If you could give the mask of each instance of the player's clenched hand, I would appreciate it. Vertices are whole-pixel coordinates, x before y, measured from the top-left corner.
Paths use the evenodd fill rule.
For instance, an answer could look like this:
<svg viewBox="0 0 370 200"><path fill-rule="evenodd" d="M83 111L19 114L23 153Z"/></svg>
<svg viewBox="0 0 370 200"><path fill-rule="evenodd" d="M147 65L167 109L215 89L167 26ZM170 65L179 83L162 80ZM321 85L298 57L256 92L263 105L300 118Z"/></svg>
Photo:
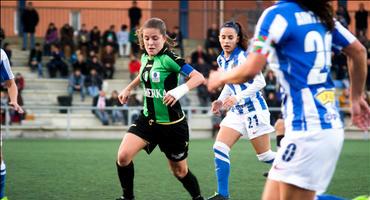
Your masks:
<svg viewBox="0 0 370 200"><path fill-rule="evenodd" d="M227 97L223 102L223 105L222 105L225 110L228 110L237 103L237 100L235 96L231 96Z"/></svg>
<svg viewBox="0 0 370 200"><path fill-rule="evenodd" d="M211 109L212 113L218 116L222 115L221 114L220 110L222 106L222 101L220 100L215 100L217 101L213 101L211 107Z"/></svg>
<svg viewBox="0 0 370 200"><path fill-rule="evenodd" d="M163 99L163 103L167 106L171 106L172 107L177 101L178 100L174 97L168 92Z"/></svg>
<svg viewBox="0 0 370 200"><path fill-rule="evenodd" d="M365 100L365 99L362 98L357 101L352 101L351 116L353 125L354 125L365 131L368 130L368 129L370 125L370 110L369 106Z"/></svg>
<svg viewBox="0 0 370 200"><path fill-rule="evenodd" d="M123 89L118 96L118 98L121 104L126 104L129 96L131 92L131 91L127 89Z"/></svg>
<svg viewBox="0 0 370 200"><path fill-rule="evenodd" d="M16 111L21 114L24 113L24 112L21 106L17 104L19 103L15 102L10 102L9 105Z"/></svg>
<svg viewBox="0 0 370 200"><path fill-rule="evenodd" d="M211 71L209 75L207 87L208 89L208 91L212 92L216 90L218 88L222 86L222 83L220 77L222 73L222 71L218 70L216 71Z"/></svg>

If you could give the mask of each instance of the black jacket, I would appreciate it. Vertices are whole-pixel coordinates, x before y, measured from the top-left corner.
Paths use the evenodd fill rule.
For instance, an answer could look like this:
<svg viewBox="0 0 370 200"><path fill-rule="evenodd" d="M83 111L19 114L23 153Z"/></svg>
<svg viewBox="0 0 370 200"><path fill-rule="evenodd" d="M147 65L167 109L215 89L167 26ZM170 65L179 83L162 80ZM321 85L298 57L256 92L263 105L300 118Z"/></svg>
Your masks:
<svg viewBox="0 0 370 200"><path fill-rule="evenodd" d="M37 25L39 21L39 17L38 13L35 9L29 10L30 9L25 9L22 14L21 19L23 27L23 32L30 33L35 33L35 28Z"/></svg>

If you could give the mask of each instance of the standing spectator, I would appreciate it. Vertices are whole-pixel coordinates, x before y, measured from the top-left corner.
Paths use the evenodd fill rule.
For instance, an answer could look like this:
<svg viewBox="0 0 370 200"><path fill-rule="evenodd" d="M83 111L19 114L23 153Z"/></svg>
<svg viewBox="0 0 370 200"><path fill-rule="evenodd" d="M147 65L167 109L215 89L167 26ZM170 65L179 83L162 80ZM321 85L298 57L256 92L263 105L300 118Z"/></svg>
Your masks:
<svg viewBox="0 0 370 200"><path fill-rule="evenodd" d="M82 72L78 69L77 68L71 76L70 76L69 80L69 84L67 90L68 90L68 94L72 97L74 91L80 91L81 101L84 101L85 97L85 89L84 84L85 80L85 76L80 73Z"/></svg>
<svg viewBox="0 0 370 200"><path fill-rule="evenodd" d="M35 71L37 69L39 78L43 77L43 71L42 60L42 56L43 52L42 52L40 43L36 43L35 48L31 50L31 52L29 56L29 62L28 62L31 69L31 71Z"/></svg>
<svg viewBox="0 0 370 200"><path fill-rule="evenodd" d="M100 42L101 38L101 33L98 27L99 26L94 26L92 30L90 32L90 45L92 45L95 41L99 46L101 42L101 40Z"/></svg>
<svg viewBox="0 0 370 200"><path fill-rule="evenodd" d="M83 55L85 56L87 55L89 40L89 33L87 29L86 28L86 24L82 24L81 28L78 32L78 33L77 37L78 47Z"/></svg>
<svg viewBox="0 0 370 200"><path fill-rule="evenodd" d="M2 45L2 41L6 40L5 39L5 33L2 27L0 27L0 48Z"/></svg>
<svg viewBox="0 0 370 200"><path fill-rule="evenodd" d="M266 75L265 77L266 85L264 89L265 98L266 97L270 96L269 95L269 93L274 93L274 94L278 91L277 88L277 79L272 70L269 70Z"/></svg>
<svg viewBox="0 0 370 200"><path fill-rule="evenodd" d="M131 55L131 60L129 64L130 80L134 80L137 76L139 74L140 68L141 65L139 61L135 55Z"/></svg>
<svg viewBox="0 0 370 200"><path fill-rule="evenodd" d="M135 0L133 1L132 2L132 6L129 10L128 12L130 20L130 29L132 29L137 26L140 25L140 20L142 16L142 13L141 8L137 7L137 3Z"/></svg>
<svg viewBox="0 0 370 200"><path fill-rule="evenodd" d="M347 10L343 5L339 5L338 8L337 12L336 13L337 16L336 17L339 22L345 27L347 28L350 25L351 21L350 17Z"/></svg>
<svg viewBox="0 0 370 200"><path fill-rule="evenodd" d="M30 40L31 44L30 45L30 49L33 49L35 44L35 39L34 37L35 29L39 21L39 17L38 13L34 8L32 2L28 2L27 6L26 7L23 11L21 16L21 20L23 28L23 46L22 50L26 50L28 42L27 37L28 39L28 34L30 34Z"/></svg>
<svg viewBox="0 0 370 200"><path fill-rule="evenodd" d="M117 37L115 31L115 25L111 25L108 30L105 31L103 35L103 46L110 45L114 48L114 49L116 53L118 49L117 46L118 46L117 41Z"/></svg>
<svg viewBox="0 0 370 200"><path fill-rule="evenodd" d="M269 108L279 108L281 107L281 103L277 97L276 93L274 92L265 93L267 94L266 102ZM278 119L280 114L280 110L276 111L277 110L273 110L269 112L271 113L270 117L270 124L273 125L274 125L277 120Z"/></svg>
<svg viewBox="0 0 370 200"><path fill-rule="evenodd" d="M192 53L191 56L191 63L194 64L198 63L198 59L201 58L205 61L209 60L208 59L208 57L206 53L203 49L202 45L198 45L197 48L197 50Z"/></svg>
<svg viewBox="0 0 370 200"><path fill-rule="evenodd" d="M359 9L355 14L356 35L358 36L363 35L367 35L368 21L368 12L365 8L363 3L360 3L359 5Z"/></svg>
<svg viewBox="0 0 370 200"><path fill-rule="evenodd" d="M66 59L70 59L71 56L74 49L74 38L73 40L74 34L74 28L67 23L60 29L61 39L60 43L61 45L61 49L63 52Z"/></svg>
<svg viewBox="0 0 370 200"><path fill-rule="evenodd" d="M129 40L129 32L127 30L127 24L126 26L125 24L121 26L121 30L117 33L117 37L119 48L119 54L121 57L125 56L129 56L130 54L130 48L131 48Z"/></svg>
<svg viewBox="0 0 370 200"><path fill-rule="evenodd" d="M102 123L104 125L109 125L109 116L106 110L105 109L108 104L109 103L107 98L106 97L105 92L101 90L99 93L99 95L93 98L93 106L97 108L98 109L94 109L93 112L96 116Z"/></svg>
<svg viewBox="0 0 370 200"><path fill-rule="evenodd" d="M12 51L10 47L9 43L4 43L3 49L6 54L8 58L8 60L11 66L12 66L12 60L11 62L12 56Z"/></svg>
<svg viewBox="0 0 370 200"><path fill-rule="evenodd" d="M112 123L121 122L123 122L123 114L122 110L117 109L113 109L111 113L111 115ZM120 102L118 98L118 94L117 90L113 90L111 94L111 99L110 97L109 102L110 106L115 107L121 107L123 106Z"/></svg>
<svg viewBox="0 0 370 200"><path fill-rule="evenodd" d="M206 49L211 48L215 48L219 50L220 48L221 47L218 39L219 35L219 30L217 26L217 24L213 23L210 28L207 30L207 34L206 43L205 45Z"/></svg>
<svg viewBox="0 0 370 200"><path fill-rule="evenodd" d="M199 85L197 88L197 93L200 104L200 106L204 107L208 106L208 105L210 101L209 96L210 96L208 92L207 87L206 81L204 81L203 84ZM211 66L202 59L204 58L198 58L198 60L197 64L193 65L195 70L196 69L199 72L207 79L209 77L210 69L211 71ZM204 110L203 113L204 113L208 112Z"/></svg>
<svg viewBox="0 0 370 200"><path fill-rule="evenodd" d="M103 82L102 78L98 75L96 70L97 69L93 68L90 70L90 74L86 77L84 84L87 89L88 94L93 97L97 96L98 95L100 90L102 90L102 86Z"/></svg>
<svg viewBox="0 0 370 200"><path fill-rule="evenodd" d="M51 54L51 44L59 42L58 41L58 29L56 28L54 23L50 23L47 30L45 34L43 52L45 56L50 56Z"/></svg>
<svg viewBox="0 0 370 200"><path fill-rule="evenodd" d="M174 40L175 44L174 48L179 50L180 56L183 57L184 57L184 52L183 41L183 37L182 33L179 28L178 26L174 26L173 34L172 32L171 34L171 38Z"/></svg>
<svg viewBox="0 0 370 200"><path fill-rule="evenodd" d="M111 45L106 45L104 48L104 49L101 56L101 61L103 66L104 72L104 78L113 79L114 74L115 70L115 55L113 49Z"/></svg>

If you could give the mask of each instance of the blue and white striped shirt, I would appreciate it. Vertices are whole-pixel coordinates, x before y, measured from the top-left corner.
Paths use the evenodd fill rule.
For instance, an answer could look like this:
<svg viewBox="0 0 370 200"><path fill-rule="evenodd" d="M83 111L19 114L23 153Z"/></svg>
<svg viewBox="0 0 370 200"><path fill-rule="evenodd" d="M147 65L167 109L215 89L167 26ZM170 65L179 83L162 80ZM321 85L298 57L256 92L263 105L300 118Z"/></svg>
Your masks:
<svg viewBox="0 0 370 200"><path fill-rule="evenodd" d="M266 84L265 80L261 72L252 80L248 82L240 84L229 84L225 85L218 99L223 100L229 96L235 96L238 101L236 105L232 106L231 111L238 114L243 114L251 112L257 112L263 110L268 110L268 107L260 91ZM233 51L227 60L224 56L224 51L218 56L217 60L218 66L224 70L224 71L228 71L234 68L239 66L246 58L247 52L243 50L239 47L236 47Z"/></svg>
<svg viewBox="0 0 370 200"><path fill-rule="evenodd" d="M11 70L10 64L7 56L4 50L2 49L0 49L1 53L0 66L1 68L0 73L1 71L1 78L0 76L1 82L3 82L9 80L14 79L14 76Z"/></svg>
<svg viewBox="0 0 370 200"><path fill-rule="evenodd" d="M335 88L330 76L331 56L332 48L341 49L347 46L357 39L338 22L335 22L335 29L330 33L326 28L314 14L313 12L302 9L299 5L292 1L285 0L278 3L264 11L257 24L251 51L257 52L267 56L268 63L278 76L279 81L287 96L284 106L285 120L285 127L287 131L306 131L319 130L343 127L335 102Z"/></svg>

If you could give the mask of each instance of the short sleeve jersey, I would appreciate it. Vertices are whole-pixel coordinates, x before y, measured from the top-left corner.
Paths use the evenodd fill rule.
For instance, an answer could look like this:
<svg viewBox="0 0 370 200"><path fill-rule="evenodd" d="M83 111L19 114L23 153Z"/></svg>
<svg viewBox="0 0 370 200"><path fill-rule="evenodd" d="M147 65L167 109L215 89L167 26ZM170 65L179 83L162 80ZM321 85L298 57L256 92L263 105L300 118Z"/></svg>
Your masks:
<svg viewBox="0 0 370 200"><path fill-rule="evenodd" d="M1 53L0 65L1 69L1 82L3 82L9 80L14 79L14 76L11 70L10 64L7 56L4 50L2 49L0 49Z"/></svg>
<svg viewBox="0 0 370 200"><path fill-rule="evenodd" d="M141 85L144 91L144 105L143 114L158 123L164 123L173 122L185 117L180 104L178 101L174 106L167 106L163 103L163 99L167 91L171 90L178 86L179 77L180 73L186 76L190 74L193 69L190 65L186 64L184 60L173 52L166 46L156 55L151 57L146 53L143 54L141 60L140 77Z"/></svg>
<svg viewBox="0 0 370 200"><path fill-rule="evenodd" d="M284 113L286 113L285 124L287 131L301 131L320 130L334 128L342 128L342 125L335 102L334 84L330 77L331 57L331 51L335 49L339 50L347 46L357 39L336 20L334 30L330 31L324 26L313 12L304 9L293 0L278 1L278 3L264 11L257 24L252 45L249 51L260 53L266 56L270 66L279 77L279 81L287 96L284 106Z"/></svg>

